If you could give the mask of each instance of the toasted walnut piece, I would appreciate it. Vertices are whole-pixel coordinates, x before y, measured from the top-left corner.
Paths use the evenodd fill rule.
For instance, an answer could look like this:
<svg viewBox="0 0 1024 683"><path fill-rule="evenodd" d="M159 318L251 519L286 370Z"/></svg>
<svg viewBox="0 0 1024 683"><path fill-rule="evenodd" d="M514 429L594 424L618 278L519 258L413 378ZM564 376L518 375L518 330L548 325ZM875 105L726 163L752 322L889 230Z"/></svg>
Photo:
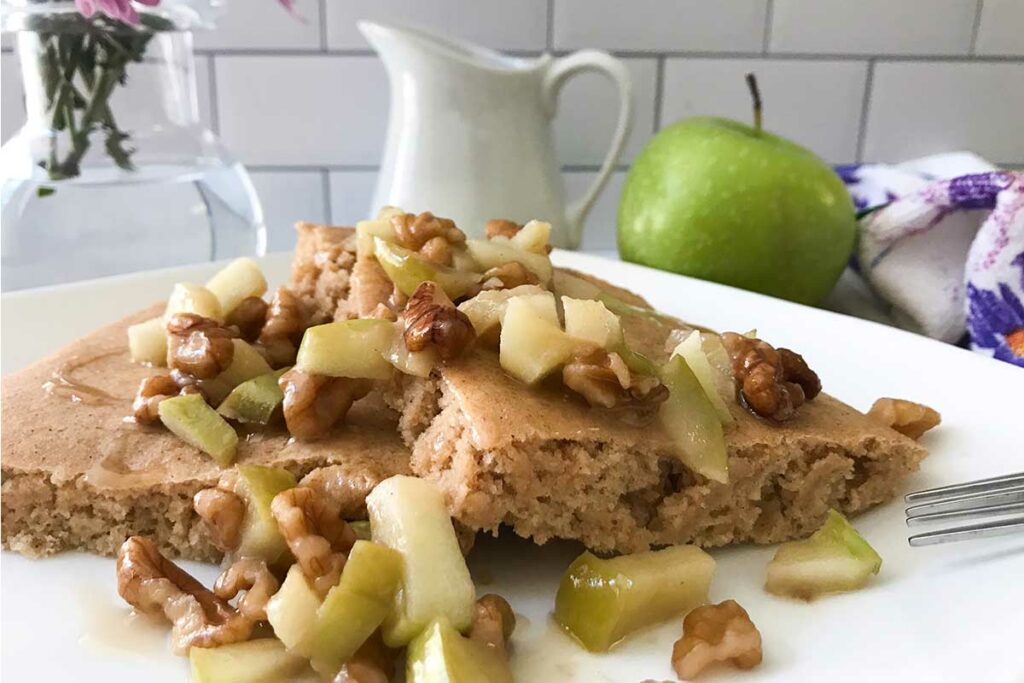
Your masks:
<svg viewBox="0 0 1024 683"><path fill-rule="evenodd" d="M442 359L448 360L458 357L474 339L475 333L472 324L467 316L457 309L441 287L430 281L425 281L419 285L409 300L403 313L404 327L404 341L409 351L421 351L430 347L435 348Z"/></svg>
<svg viewBox="0 0 1024 683"><path fill-rule="evenodd" d="M346 554L357 539L355 533L341 517L339 506L313 489L300 486L276 494L271 504L271 511L288 546L306 576L323 597L337 583L346 560Z"/></svg>
<svg viewBox="0 0 1024 683"><path fill-rule="evenodd" d="M154 615L163 615L172 622L172 647L177 654L185 654L190 647L213 647L243 641L249 638L253 628L253 622L241 614L160 553L153 541L135 536L126 540L119 549L117 559L118 592L124 600L141 612Z"/></svg>
<svg viewBox="0 0 1024 683"><path fill-rule="evenodd" d="M374 258L365 258L358 261L353 268L351 278L349 302L354 317L362 318L367 316L381 304L387 305L395 290L395 286L378 261Z"/></svg>
<svg viewBox="0 0 1024 683"><path fill-rule="evenodd" d="M632 374L619 355L599 348L580 351L563 367L562 377L565 385L583 396L590 405L611 408L629 407L634 408L653 409L668 397L668 390L655 378Z"/></svg>
<svg viewBox="0 0 1024 683"><path fill-rule="evenodd" d="M538 285L540 281L538 277L519 262L511 262L486 270L483 275L483 290L510 289L524 285Z"/></svg>
<svg viewBox="0 0 1024 683"><path fill-rule="evenodd" d="M397 320L397 316L393 310L386 304L378 304L377 307L366 317L382 320L387 320L393 322Z"/></svg>
<svg viewBox="0 0 1024 683"><path fill-rule="evenodd" d="M168 341L168 366L199 379L211 379L227 368L232 363L234 347L232 339L238 336L233 330L214 320L190 313L177 313L167 321Z"/></svg>
<svg viewBox="0 0 1024 683"><path fill-rule="evenodd" d="M378 631L366 641L342 667L331 683L390 683L395 673L395 653L385 646Z"/></svg>
<svg viewBox="0 0 1024 683"><path fill-rule="evenodd" d="M219 486L198 491L193 498L193 508L203 521L213 543L220 550L226 553L234 551L240 545L242 526L245 513L245 505L242 499L229 488Z"/></svg>
<svg viewBox="0 0 1024 683"><path fill-rule="evenodd" d="M507 653L506 646L511 635L515 628L516 619L512 608L504 598L495 594L486 594L477 600L472 623L470 627L469 638L495 649L502 657L507 659Z"/></svg>
<svg viewBox="0 0 1024 683"><path fill-rule="evenodd" d="M298 346L308 323L301 300L287 287L281 287L276 290L266 311L264 323L258 337L259 346L264 350L264 355L272 367L280 368L294 363Z"/></svg>
<svg viewBox="0 0 1024 683"><path fill-rule="evenodd" d="M243 299L227 317L227 323L239 329L241 337L247 341L252 342L258 338L264 326L267 317L268 305L261 297L252 296Z"/></svg>
<svg viewBox="0 0 1024 683"><path fill-rule="evenodd" d="M284 394L283 412L288 432L297 439L306 441L315 440L327 435L332 427L347 414L353 403L367 394L372 387L372 382L366 379L336 378L308 373L294 367L279 378L278 384Z"/></svg>
<svg viewBox="0 0 1024 683"><path fill-rule="evenodd" d="M491 219L486 222L485 227L486 236L489 239L496 237L512 238L521 230L522 226L516 222L504 219Z"/></svg>
<svg viewBox="0 0 1024 683"><path fill-rule="evenodd" d="M419 250L420 255L426 260L436 264L448 266L452 264L453 258L452 247L445 238L438 236L430 239Z"/></svg>
<svg viewBox="0 0 1024 683"><path fill-rule="evenodd" d="M867 414L898 432L915 440L931 429L940 424L941 420L940 414L930 407L907 400L890 398L880 398L874 402Z"/></svg>
<svg viewBox="0 0 1024 683"><path fill-rule="evenodd" d="M799 354L784 348L776 349L766 342L735 333L727 332L721 335L722 342L729 354L741 403L756 415L778 422L788 420L795 416L797 409L806 401L811 400L821 392L821 382Z"/></svg>
<svg viewBox="0 0 1024 683"><path fill-rule="evenodd" d="M762 646L761 635L745 610L735 600L727 600L716 605L707 605L696 608L685 617L683 624L683 637L675 643L672 656L672 665L680 679L691 680L713 662L729 662L741 669L751 669L762 662Z"/></svg>
<svg viewBox="0 0 1024 683"><path fill-rule="evenodd" d="M450 219L438 217L429 212L425 212L417 215L407 213L392 216L391 221L396 233L397 239L400 245L411 250L418 251L430 240L437 237L441 238L450 245L464 244L466 238L464 233L456 227L455 223Z"/></svg>
<svg viewBox="0 0 1024 683"><path fill-rule="evenodd" d="M269 570L265 561L257 558L242 558L235 561L218 577L213 589L214 593L223 600L231 600L240 592L244 591L245 595L237 602L237 611L251 621L267 621L266 605L280 587L280 582Z"/></svg>
<svg viewBox="0 0 1024 683"><path fill-rule="evenodd" d="M141 380L133 402L133 415L136 421L141 424L150 424L159 420L158 411L158 406L161 401L178 393L179 389L177 385L169 375L154 375Z"/></svg>

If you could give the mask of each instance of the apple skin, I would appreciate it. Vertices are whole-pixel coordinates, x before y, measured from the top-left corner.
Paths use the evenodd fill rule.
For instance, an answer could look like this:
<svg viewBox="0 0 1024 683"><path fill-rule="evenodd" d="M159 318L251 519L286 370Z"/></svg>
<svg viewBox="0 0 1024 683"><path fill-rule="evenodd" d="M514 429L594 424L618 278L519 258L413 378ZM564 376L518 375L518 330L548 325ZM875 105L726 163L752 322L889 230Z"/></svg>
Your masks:
<svg viewBox="0 0 1024 683"><path fill-rule="evenodd" d="M828 294L843 271L853 248L856 234L855 210L848 192L834 171L810 151L785 139L727 119L700 117L683 120L659 132L638 156L628 174L618 211L618 246L624 260L808 304L816 304Z"/></svg>

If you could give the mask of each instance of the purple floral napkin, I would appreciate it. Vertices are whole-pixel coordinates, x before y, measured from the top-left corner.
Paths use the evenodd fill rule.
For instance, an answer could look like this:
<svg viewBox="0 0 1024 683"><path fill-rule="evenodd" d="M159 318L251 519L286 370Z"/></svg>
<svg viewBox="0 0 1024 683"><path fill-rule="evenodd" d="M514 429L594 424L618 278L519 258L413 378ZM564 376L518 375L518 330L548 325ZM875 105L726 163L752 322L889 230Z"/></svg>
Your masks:
<svg viewBox="0 0 1024 683"><path fill-rule="evenodd" d="M837 168L846 182L860 212L857 266L875 293L891 307L890 315L901 326L953 344L965 338L973 350L1024 368L1024 172L990 171L937 180L886 165Z"/></svg>

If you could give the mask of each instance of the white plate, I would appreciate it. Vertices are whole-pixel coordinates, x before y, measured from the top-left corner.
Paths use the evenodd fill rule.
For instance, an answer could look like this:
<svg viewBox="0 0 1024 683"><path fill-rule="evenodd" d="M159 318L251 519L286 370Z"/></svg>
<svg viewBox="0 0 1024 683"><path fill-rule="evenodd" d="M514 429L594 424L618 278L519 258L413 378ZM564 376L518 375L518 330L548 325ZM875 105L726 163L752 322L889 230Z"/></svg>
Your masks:
<svg viewBox="0 0 1024 683"><path fill-rule="evenodd" d="M764 637L765 664L749 674L722 668L713 681L975 681L1018 683L1024 680L1024 536L915 549L908 548L901 504L894 501L856 519L856 525L885 558L881 574L867 589L806 604L768 596L760 587L772 548L738 547L712 551L718 563L711 599L735 598L747 608ZM943 413L943 426L925 439L933 454L907 486L911 489L1024 470L1024 371L888 327L715 285L591 256L555 252L557 263L594 273L642 293L663 310L720 329L746 330L755 326L766 339L801 351L821 376L827 391L864 410L880 395L923 400ZM130 618L115 593L113 561L76 553L36 562L5 552L2 561L2 676L7 680L182 681L187 665L167 653L161 629ZM470 561L481 590L502 593L524 617L515 633L515 669L521 681L626 681L674 679L669 662L672 643L679 635L681 619L637 635L607 655L588 655L551 627L550 612L560 573L580 549L572 544L553 544L539 548L519 539L482 540ZM99 325L165 296L172 281L204 279L216 267L208 265L4 296L3 301L3 368L7 373ZM287 274L286 256L267 258L267 275L280 282ZM201 579L211 581L216 571L200 566Z"/></svg>

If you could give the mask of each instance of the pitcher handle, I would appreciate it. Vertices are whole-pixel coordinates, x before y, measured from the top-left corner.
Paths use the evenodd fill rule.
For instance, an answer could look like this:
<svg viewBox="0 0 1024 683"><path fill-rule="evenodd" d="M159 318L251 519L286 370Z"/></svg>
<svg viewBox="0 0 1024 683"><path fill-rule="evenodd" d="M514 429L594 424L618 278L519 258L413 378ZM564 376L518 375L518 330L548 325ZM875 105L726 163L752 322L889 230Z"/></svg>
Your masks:
<svg viewBox="0 0 1024 683"><path fill-rule="evenodd" d="M581 240L584 220L611 176L614 166L621 155L625 141L632 127L633 111L631 76L622 62L609 54L598 50L582 50L553 61L544 76L543 93L545 103L552 117L557 109L557 97L562 87L570 77L583 72L597 72L609 78L617 87L619 95L619 115L609 149L603 161L597 177L581 198L571 203L567 208L566 222L571 232L568 236L568 247L577 248Z"/></svg>

